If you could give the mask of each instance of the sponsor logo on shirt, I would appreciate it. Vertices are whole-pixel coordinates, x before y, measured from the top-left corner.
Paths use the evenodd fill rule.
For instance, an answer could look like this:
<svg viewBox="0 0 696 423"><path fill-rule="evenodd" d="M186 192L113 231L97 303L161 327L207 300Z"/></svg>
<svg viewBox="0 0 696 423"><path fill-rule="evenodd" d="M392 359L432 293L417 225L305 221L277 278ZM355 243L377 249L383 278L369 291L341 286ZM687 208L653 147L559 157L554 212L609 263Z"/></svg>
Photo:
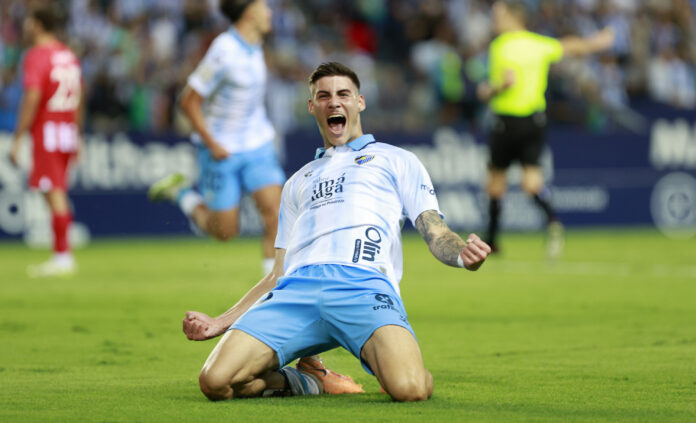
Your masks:
<svg viewBox="0 0 696 423"><path fill-rule="evenodd" d="M361 165L370 161L376 156L372 155L362 155L360 156L359 156L354 159L357 164L360 165Z"/></svg>
<svg viewBox="0 0 696 423"><path fill-rule="evenodd" d="M356 263L361 259L367 261L374 262L377 255L381 253L381 248L380 244L382 240L381 235L376 227L368 227L365 232L365 239L357 238L355 241L353 257L352 262Z"/></svg>
<svg viewBox="0 0 696 423"><path fill-rule="evenodd" d="M432 195L435 195L435 190L431 187L424 184L423 183L420 187L420 189L425 191Z"/></svg>
<svg viewBox="0 0 696 423"><path fill-rule="evenodd" d="M328 200L332 198L336 194L343 192L343 185L346 179L344 174L339 177L335 179L331 178L323 178L316 182L313 188L313 194L311 198L312 201L321 200Z"/></svg>

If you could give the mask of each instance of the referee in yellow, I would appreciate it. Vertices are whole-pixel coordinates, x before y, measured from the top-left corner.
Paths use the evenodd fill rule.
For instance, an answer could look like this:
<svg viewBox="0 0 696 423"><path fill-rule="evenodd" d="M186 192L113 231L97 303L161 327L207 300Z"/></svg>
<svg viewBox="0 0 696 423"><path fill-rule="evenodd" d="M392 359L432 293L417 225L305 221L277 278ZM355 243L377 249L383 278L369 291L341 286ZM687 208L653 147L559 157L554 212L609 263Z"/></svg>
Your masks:
<svg viewBox="0 0 696 423"><path fill-rule="evenodd" d="M488 236L486 240L494 252L498 252L497 236L499 229L501 209L501 200L507 189L506 171L512 162L519 161L523 168L522 187L544 212L548 220L549 236L547 242L547 253L550 258L559 258L563 248L563 227L553 210L549 200L549 192L544 187L539 161L544 145L546 121L545 113L546 105L545 96L549 66L567 56L580 56L608 49L614 44L613 30L605 29L587 38L573 36L556 39L527 31L525 24L525 3L521 0L499 0L493 4L493 25L498 36L491 42L489 49L489 80L479 85L477 94L482 101L489 101L495 119L490 137L490 158L487 191L490 198Z"/></svg>

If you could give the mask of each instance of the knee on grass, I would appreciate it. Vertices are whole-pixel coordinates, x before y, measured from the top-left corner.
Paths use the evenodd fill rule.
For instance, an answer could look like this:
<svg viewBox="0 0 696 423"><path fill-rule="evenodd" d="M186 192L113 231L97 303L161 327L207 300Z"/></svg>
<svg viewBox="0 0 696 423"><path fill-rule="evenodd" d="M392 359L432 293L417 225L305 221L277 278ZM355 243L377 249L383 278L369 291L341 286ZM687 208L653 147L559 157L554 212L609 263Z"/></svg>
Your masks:
<svg viewBox="0 0 696 423"><path fill-rule="evenodd" d="M204 370L199 374L199 385L202 392L206 397L212 401L217 401L229 399L235 396L235 392L232 387L235 386L242 386L246 383L255 381L251 375L243 374L239 372L231 377ZM236 395L239 396L249 396L249 392L242 392L247 395Z"/></svg>
<svg viewBox="0 0 696 423"><path fill-rule="evenodd" d="M415 378L403 377L388 384L387 391L393 400L400 402L423 401L427 400L431 394L431 389L424 378L420 380Z"/></svg>

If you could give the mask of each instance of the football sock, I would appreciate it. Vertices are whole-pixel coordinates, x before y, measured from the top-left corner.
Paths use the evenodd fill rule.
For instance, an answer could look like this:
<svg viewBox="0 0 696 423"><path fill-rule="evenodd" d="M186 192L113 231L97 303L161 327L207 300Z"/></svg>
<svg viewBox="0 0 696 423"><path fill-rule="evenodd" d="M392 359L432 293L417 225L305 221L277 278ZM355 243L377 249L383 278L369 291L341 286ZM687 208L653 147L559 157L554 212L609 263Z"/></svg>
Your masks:
<svg viewBox="0 0 696 423"><path fill-rule="evenodd" d="M194 210L198 205L203 203L203 199L199 193L191 188L185 188L180 190L177 196L176 202L180 207L183 213L188 217L190 217Z"/></svg>
<svg viewBox="0 0 696 423"><path fill-rule="evenodd" d="M62 253L54 253L52 259L57 262L61 264L70 265L74 263L74 259L71 252L64 252Z"/></svg>
<svg viewBox="0 0 696 423"><path fill-rule="evenodd" d="M500 206L500 199L490 198L489 205L488 239L487 240L489 244L495 244L496 242L497 234L499 226L499 219L501 207Z"/></svg>
<svg viewBox="0 0 696 423"><path fill-rule="evenodd" d="M285 378L290 391L293 396L307 395L317 395L321 393L322 389L316 379L305 373L291 367L285 367L279 370L279 371Z"/></svg>
<svg viewBox="0 0 696 423"><path fill-rule="evenodd" d="M58 254L70 252L68 237L68 231L73 218L69 212L64 214L53 214L52 219L52 227L54 238L54 253Z"/></svg>
<svg viewBox="0 0 696 423"><path fill-rule="evenodd" d="M557 221L558 219L550 203L550 194L548 189L544 188L540 193L533 196L534 201L544 212L547 218L547 222Z"/></svg>
<svg viewBox="0 0 696 423"><path fill-rule="evenodd" d="M262 268L264 276L268 274L272 271L274 263L274 258L264 258L262 262Z"/></svg>

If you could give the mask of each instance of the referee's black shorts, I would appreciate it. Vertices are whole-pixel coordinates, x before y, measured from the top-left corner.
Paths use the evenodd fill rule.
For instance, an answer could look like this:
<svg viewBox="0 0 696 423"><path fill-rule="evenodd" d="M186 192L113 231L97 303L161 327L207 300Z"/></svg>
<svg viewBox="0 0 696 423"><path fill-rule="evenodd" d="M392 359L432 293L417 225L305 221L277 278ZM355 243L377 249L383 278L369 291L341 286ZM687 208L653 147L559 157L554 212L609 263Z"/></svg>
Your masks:
<svg viewBox="0 0 696 423"><path fill-rule="evenodd" d="M502 115L494 115L494 121L490 139L490 167L503 170L508 168L513 161L518 161L523 165L531 165L538 166L544 146L546 127L546 118L544 113L536 113L532 115L523 117Z"/></svg>

